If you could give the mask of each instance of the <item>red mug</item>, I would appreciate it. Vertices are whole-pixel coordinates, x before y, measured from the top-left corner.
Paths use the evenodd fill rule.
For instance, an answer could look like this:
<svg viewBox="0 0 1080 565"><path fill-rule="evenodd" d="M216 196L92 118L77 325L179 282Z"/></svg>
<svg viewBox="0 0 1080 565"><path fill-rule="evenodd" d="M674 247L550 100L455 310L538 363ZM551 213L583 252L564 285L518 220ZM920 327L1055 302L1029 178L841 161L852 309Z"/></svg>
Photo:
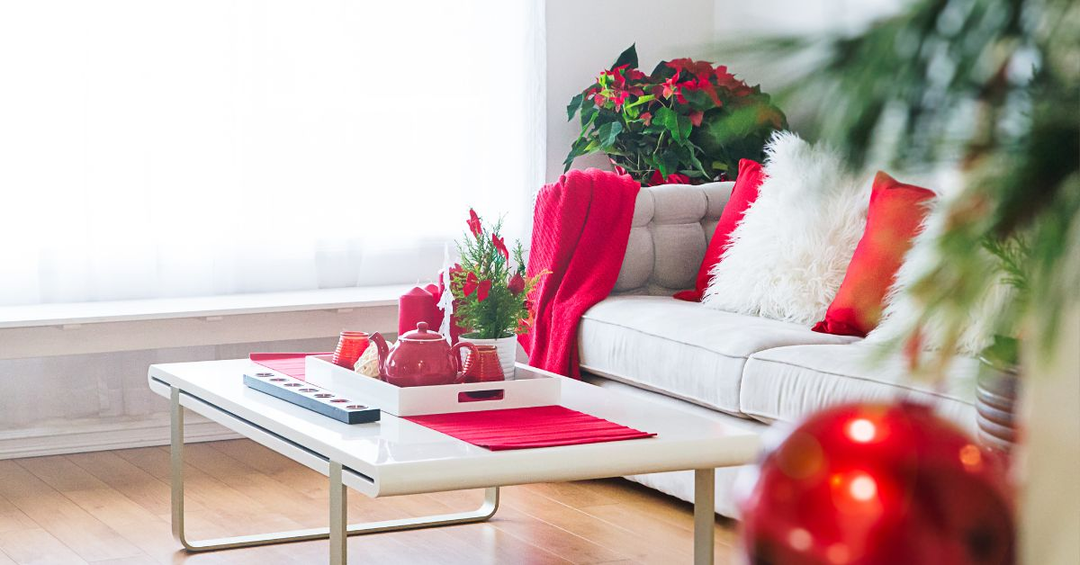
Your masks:
<svg viewBox="0 0 1080 565"><path fill-rule="evenodd" d="M463 368L465 382L493 382L505 380L496 345L476 345L476 352L468 351Z"/></svg>
<svg viewBox="0 0 1080 565"><path fill-rule="evenodd" d="M332 362L337 365L351 369L353 369L356 363L359 358L367 348L370 342L368 334L364 332L352 331L341 331L338 344L332 358Z"/></svg>

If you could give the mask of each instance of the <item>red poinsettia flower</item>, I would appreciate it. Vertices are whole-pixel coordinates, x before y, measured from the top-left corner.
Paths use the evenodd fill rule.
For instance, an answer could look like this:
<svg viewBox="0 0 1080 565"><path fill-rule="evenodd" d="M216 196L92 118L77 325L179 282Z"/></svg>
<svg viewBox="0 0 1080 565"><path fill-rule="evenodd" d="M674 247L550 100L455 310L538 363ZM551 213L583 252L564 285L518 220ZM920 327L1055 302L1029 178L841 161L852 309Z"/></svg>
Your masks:
<svg viewBox="0 0 1080 565"><path fill-rule="evenodd" d="M666 178L662 176L659 170L654 170L648 180L650 186L653 186L665 184L689 184L690 178L683 174L677 173L673 173L667 176Z"/></svg>
<svg viewBox="0 0 1080 565"><path fill-rule="evenodd" d="M692 91L702 91L708 96L717 107L722 106L722 103L713 84L706 77L699 77L699 78L688 80L678 85L682 88Z"/></svg>
<svg viewBox="0 0 1080 565"><path fill-rule="evenodd" d="M477 296L477 301L482 302L487 298L492 286L492 281L488 279L485 279L478 284L476 290Z"/></svg>
<svg viewBox="0 0 1080 565"><path fill-rule="evenodd" d="M736 78L733 74L729 73L726 66L720 66L716 68L715 75L717 85L728 90L735 96L742 97L753 93L753 89L748 86L746 82Z"/></svg>
<svg viewBox="0 0 1080 565"><path fill-rule="evenodd" d="M469 220L466 220L471 233L478 238L482 231L481 223L480 219L473 209L470 208L469 212L470 216Z"/></svg>
<svg viewBox="0 0 1080 565"><path fill-rule="evenodd" d="M698 78L705 77L713 73L713 68L712 64L706 61L697 61L687 58L681 58L667 62L665 65L679 72L686 71Z"/></svg>
<svg viewBox="0 0 1080 565"><path fill-rule="evenodd" d="M625 91L616 91L614 95L611 99L614 103L614 108L616 111L620 111L623 105L629 96L629 92Z"/></svg>
<svg viewBox="0 0 1080 565"><path fill-rule="evenodd" d="M670 98L674 95L677 95L681 97L681 87L677 84L680 73L681 72L677 70L673 76L660 85L660 89L661 93L664 98Z"/></svg>
<svg viewBox="0 0 1080 565"><path fill-rule="evenodd" d="M615 68L610 71L606 71L601 74L603 74L611 77L617 87L624 87L626 83L626 79L623 73L629 68L629 63Z"/></svg>
<svg viewBox="0 0 1080 565"><path fill-rule="evenodd" d="M640 118L642 119L645 126L649 126L651 123L653 117L652 113L648 112L644 112L640 114Z"/></svg>
<svg viewBox="0 0 1080 565"><path fill-rule="evenodd" d="M515 274L509 281L507 285L507 289L515 296L522 292L524 290L525 284L524 278L519 274Z"/></svg>
<svg viewBox="0 0 1080 565"><path fill-rule="evenodd" d="M509 254L504 242L503 238L498 237L493 232L492 237L492 241L497 251L503 256L505 260L509 260Z"/></svg>
<svg viewBox="0 0 1080 565"><path fill-rule="evenodd" d="M637 69L628 69L625 73L626 78L630 80L641 80L646 77L645 73Z"/></svg>
<svg viewBox="0 0 1080 565"><path fill-rule="evenodd" d="M704 112L700 110L690 112L689 117L691 122L694 127L700 126L702 122Z"/></svg>
<svg viewBox="0 0 1080 565"><path fill-rule="evenodd" d="M478 279L474 273L471 272L467 274L465 281L463 285L462 290L465 296L470 296L477 289L478 285Z"/></svg>

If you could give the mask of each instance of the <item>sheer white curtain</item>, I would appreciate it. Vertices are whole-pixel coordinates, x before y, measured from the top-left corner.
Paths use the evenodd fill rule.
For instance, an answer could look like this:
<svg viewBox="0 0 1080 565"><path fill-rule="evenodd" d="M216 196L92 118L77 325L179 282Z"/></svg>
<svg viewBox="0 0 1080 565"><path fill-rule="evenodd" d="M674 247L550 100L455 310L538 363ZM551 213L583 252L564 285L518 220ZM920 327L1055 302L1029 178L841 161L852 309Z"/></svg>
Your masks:
<svg viewBox="0 0 1080 565"><path fill-rule="evenodd" d="M491 219L503 214L511 232L524 233L531 193L543 182L543 0L396 1L392 2L270 0L36 0L0 2L0 305L257 292L408 282L432 276L441 263L444 244L462 233L469 206Z"/></svg>

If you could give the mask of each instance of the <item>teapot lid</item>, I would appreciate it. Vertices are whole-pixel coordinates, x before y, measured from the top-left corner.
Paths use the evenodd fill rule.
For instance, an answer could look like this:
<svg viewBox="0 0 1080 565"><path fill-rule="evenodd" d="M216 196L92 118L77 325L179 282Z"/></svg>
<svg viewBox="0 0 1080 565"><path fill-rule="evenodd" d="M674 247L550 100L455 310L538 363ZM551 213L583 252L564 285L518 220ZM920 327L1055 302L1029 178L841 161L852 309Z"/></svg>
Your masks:
<svg viewBox="0 0 1080 565"><path fill-rule="evenodd" d="M414 340L419 341L441 341L446 339L438 332L429 331L429 325L425 322L418 322L416 330L408 332L401 336L400 339Z"/></svg>

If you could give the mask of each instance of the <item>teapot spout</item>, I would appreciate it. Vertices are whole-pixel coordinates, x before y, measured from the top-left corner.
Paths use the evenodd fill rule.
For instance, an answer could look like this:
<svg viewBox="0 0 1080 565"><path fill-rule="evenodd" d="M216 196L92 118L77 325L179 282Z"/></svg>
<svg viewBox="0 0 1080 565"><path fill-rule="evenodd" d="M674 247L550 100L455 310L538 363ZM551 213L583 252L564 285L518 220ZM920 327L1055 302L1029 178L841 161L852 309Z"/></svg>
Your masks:
<svg viewBox="0 0 1080 565"><path fill-rule="evenodd" d="M379 378L382 380L386 380L387 375L386 368L386 363L389 353L389 346L379 332L375 332L369 336L369 340L375 344L377 348L379 359Z"/></svg>

